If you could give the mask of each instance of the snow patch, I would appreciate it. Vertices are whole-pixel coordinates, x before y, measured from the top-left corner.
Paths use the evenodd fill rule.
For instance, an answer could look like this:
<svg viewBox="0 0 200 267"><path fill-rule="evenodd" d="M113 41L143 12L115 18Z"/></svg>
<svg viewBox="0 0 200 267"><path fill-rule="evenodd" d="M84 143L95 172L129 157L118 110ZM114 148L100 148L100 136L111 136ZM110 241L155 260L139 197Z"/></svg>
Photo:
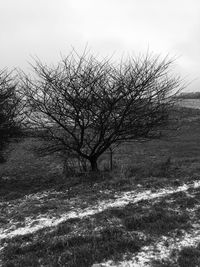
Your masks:
<svg viewBox="0 0 200 267"><path fill-rule="evenodd" d="M165 236L161 237L154 245L146 246L143 247L139 253L133 255L132 259L130 260L124 260L117 263L110 260L106 262L97 264L92 266L93 267L97 266L112 267L134 267L149 267L153 266L151 264L153 260L166 260L171 258L172 260L171 254L173 250L176 251L176 258L173 259L176 260L178 254L177 252L181 250L183 248L189 246L197 246L200 241L200 229L198 224L198 228L193 227L195 228L189 233L185 233L184 237L176 238L169 238Z"/></svg>
<svg viewBox="0 0 200 267"><path fill-rule="evenodd" d="M29 217L25 218L25 226L17 228L18 229L13 230L13 227L6 229L0 228L0 239L7 238L11 238L18 235L24 235L35 232L43 228L50 227L54 227L63 222L69 219L74 218L81 218L93 215L103 211L110 208L118 207L122 207L130 203L136 203L142 200L150 200L169 195L174 193L186 191L191 188L196 188L200 187L200 181L196 181L193 183L188 184L184 184L176 188L164 188L156 191L155 193L150 190L146 190L138 193L136 190L132 191L115 194L114 199L106 200L97 202L96 206L90 206L84 209L79 208L75 206L71 211L65 214L62 214L60 218L44 217L39 217L33 220ZM25 198L27 199L40 199L48 196L48 192L44 192L46 193L40 194L30 195Z"/></svg>

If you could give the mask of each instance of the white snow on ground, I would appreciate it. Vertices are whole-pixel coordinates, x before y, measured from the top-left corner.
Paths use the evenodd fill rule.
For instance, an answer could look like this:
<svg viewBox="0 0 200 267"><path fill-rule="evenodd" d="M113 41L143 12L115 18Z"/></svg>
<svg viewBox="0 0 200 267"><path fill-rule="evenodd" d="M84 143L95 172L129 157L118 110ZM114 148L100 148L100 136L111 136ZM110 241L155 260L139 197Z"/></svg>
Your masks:
<svg viewBox="0 0 200 267"><path fill-rule="evenodd" d="M0 228L0 239L7 238L11 238L18 235L23 235L35 232L43 228L56 226L61 223L71 218L81 218L95 214L103 211L109 208L116 207L122 207L130 203L136 203L142 200L149 200L157 198L166 196L177 192L181 192L186 191L191 188L196 188L200 187L200 181L196 181L189 184L185 184L176 188L171 187L169 188L164 188L153 192L150 190L146 190L142 192L136 192L135 190L127 192L119 193L115 194L115 199L106 200L97 202L96 206L90 206L84 209L74 207L71 211L65 214L62 214L60 218L44 217L39 217L33 220L28 216L25 220L25 227L20 227L16 229L10 228L8 229ZM31 197L36 198L40 197L38 196L31 195ZM31 198L28 195L27 198ZM48 194L44 194L45 196Z"/></svg>
<svg viewBox="0 0 200 267"><path fill-rule="evenodd" d="M130 260L125 260L117 263L112 261L111 260L103 263L95 264L94 263L92 267L143 267L149 267L153 266L151 264L152 260L169 260L171 257L171 253L174 249L176 252L175 256L176 255L177 257L177 252L181 250L183 247L192 246L196 246L200 241L200 227L198 224L198 227L193 229L194 230L189 233L185 233L184 237L178 238L171 238L164 236L157 241L154 245L146 246L144 246L140 252L136 254L134 254L132 259Z"/></svg>

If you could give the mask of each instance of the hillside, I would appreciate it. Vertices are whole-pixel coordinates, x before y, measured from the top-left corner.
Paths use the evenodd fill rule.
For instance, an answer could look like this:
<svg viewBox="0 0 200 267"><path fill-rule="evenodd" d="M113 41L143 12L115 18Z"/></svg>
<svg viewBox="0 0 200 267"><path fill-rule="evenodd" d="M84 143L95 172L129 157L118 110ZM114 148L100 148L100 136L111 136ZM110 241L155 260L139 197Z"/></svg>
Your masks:
<svg viewBox="0 0 200 267"><path fill-rule="evenodd" d="M173 267L200 266L200 227L199 223L200 209L200 145L200 111L195 109L179 108L179 124L177 129L172 131L160 139L142 142L128 143L120 146L114 155L114 167L112 172L108 171L108 155L104 155L99 161L103 173L97 175L91 183L89 174L63 177L62 162L58 156L38 157L34 148L41 145L41 141L34 137L25 137L12 143L7 152L8 161L0 166L0 210L1 266L67 266L71 267L90 266L134 266Z"/></svg>

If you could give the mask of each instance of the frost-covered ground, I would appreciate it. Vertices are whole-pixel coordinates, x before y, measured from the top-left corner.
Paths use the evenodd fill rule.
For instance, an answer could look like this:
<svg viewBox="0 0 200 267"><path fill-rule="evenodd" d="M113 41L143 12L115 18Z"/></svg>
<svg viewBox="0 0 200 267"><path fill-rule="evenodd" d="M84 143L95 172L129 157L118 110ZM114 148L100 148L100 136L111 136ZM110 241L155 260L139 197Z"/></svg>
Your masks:
<svg viewBox="0 0 200 267"><path fill-rule="evenodd" d="M194 229L188 233L186 231L183 236L179 238L172 238L164 236L159 239L155 244L143 247L140 252L133 255L131 260L127 260L125 259L117 263L110 260L110 261L105 262L97 264L94 264L93 267L147 267L151 267L152 265L152 261L158 260L162 261L171 259L172 262L175 262L177 259L178 253L182 248L192 246L197 246L200 241L200 226L199 224L197 225L193 225Z"/></svg>
<svg viewBox="0 0 200 267"><path fill-rule="evenodd" d="M193 208L186 208L187 212L190 214L190 218L193 218L193 221L191 225L191 229L188 231L182 231L181 235L177 237L176 233L171 233L171 237L163 235L159 238L152 244L143 247L139 252L132 255L130 260L130 254L127 261L127 255L124 255L124 260L117 262L110 260L100 263L95 264L91 267L141 267L151 267L153 262L157 261L160 262L167 262L176 263L179 253L183 248L188 247L196 247L200 242L200 230L199 217L195 218L195 213L199 211L200 206L200 202ZM185 184L173 190L169 189L164 189L149 195L144 194L144 199L153 199L157 197L161 197L168 196L173 193L180 192L184 192L190 197L196 197L190 192L187 190L191 189L199 188L200 182L198 181L191 184ZM138 196L140 200L140 196Z"/></svg>
<svg viewBox="0 0 200 267"><path fill-rule="evenodd" d="M15 201L1 202L0 204L1 210L4 210L9 220L1 224L0 233L0 240L12 238L16 236L22 236L31 233L37 232L38 230L56 226L69 219L76 218L86 218L107 210L111 208L123 207L130 203L135 204L143 200L159 200L161 199L179 192L185 192L188 196L192 196L192 192L196 189L200 188L200 181L193 181L195 182L186 183L180 186L174 187L168 187L156 190L144 190L139 185L137 189L131 191L121 192L113 194L110 190L106 190L99 193L103 196L100 201L99 199L94 197L94 201L87 202L87 199L76 197L69 200L63 197L63 198L58 199L59 192L51 190L42 193L32 194ZM152 259L163 259L168 258L173 250L180 250L183 246L196 245L200 240L200 227L197 221L194 219L192 227L189 232L185 231L180 237L172 237L162 236L152 245L142 247L139 253L134 254L132 259L122 261L117 264L111 261L104 262L102 266L132 266L136 267L151 266L150 263ZM196 211L193 209L186 209L191 215ZM43 213L39 212L42 210L36 208L43 206ZM198 209L199 205L195 205L195 209ZM48 207L48 212L46 212L45 207ZM60 195L64 194L60 191Z"/></svg>
<svg viewBox="0 0 200 267"><path fill-rule="evenodd" d="M139 189L140 190L136 190L120 193L116 193L112 199L97 201L95 205L92 205L85 208L80 207L83 203L80 199L74 198L76 199L67 200L63 201L62 205L67 204L65 208L69 210L63 214L55 213L55 217L53 217L53 213L49 214L40 215L35 218L32 216L25 217L23 223L24 224L22 227L18 227L19 223L16 225L14 220L9 221L9 226L7 229L6 225L0 228L0 239L13 237L17 235L23 235L34 232L40 229L47 227L52 227L57 225L69 219L74 218L81 218L95 214L103 211L110 208L117 207L121 207L126 205L129 203L134 203L138 202L142 200L149 200L163 197L174 193L187 191L188 189L200 187L200 181L196 181L188 184L184 184L176 188L164 188L156 191L148 190L143 191ZM48 191L41 194L34 194L27 196L23 199L19 200L15 203L10 204L10 202L0 203L1 206L5 206L11 210L19 210L27 204L27 208L29 208L31 203L37 205L41 204L52 194L56 192ZM57 206L57 209L62 210L62 207L60 206L61 202L57 202L56 197L52 198L51 196L51 202L54 198ZM105 191L104 194L109 194L109 191Z"/></svg>

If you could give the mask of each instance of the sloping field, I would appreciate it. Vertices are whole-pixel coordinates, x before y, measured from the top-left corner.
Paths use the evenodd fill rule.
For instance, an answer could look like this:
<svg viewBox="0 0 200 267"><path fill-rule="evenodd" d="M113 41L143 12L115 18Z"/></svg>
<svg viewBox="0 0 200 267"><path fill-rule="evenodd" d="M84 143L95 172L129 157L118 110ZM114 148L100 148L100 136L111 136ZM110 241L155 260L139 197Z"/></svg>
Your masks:
<svg viewBox="0 0 200 267"><path fill-rule="evenodd" d="M134 190L117 193L111 191L102 191L99 196L91 192L90 197L83 196L73 198L69 200L65 199L65 192L48 191L41 194L33 194L17 201L1 202L1 208L4 212L3 223L0 234L2 245L1 249L2 257L2 266L9 266L5 262L19 266L42 266L56 266L58 258L63 266L89 266L95 262L108 260L103 266L152 266L152 260L167 261L170 257L175 263L178 258L178 253L184 246L197 246L200 241L199 213L200 209L200 181L193 181L179 186L161 188L156 190L139 188ZM111 261L104 250L104 246L112 246L110 253ZM90 255L84 253L89 249ZM114 260L121 258L118 262Z"/></svg>
<svg viewBox="0 0 200 267"><path fill-rule="evenodd" d="M181 127L163 139L139 143L125 144L118 149L114 156L114 171L101 173L94 182L88 182L89 177L62 177L62 162L59 158L54 156L38 157L33 148L41 144L38 139L27 137L11 145L7 152L8 161L0 166L0 266L67 266L71 267L88 266L134 266L173 267L200 266L200 156L200 112L184 108L181 114ZM107 155L103 155L100 163L102 169L107 169ZM74 182L69 191L69 182Z"/></svg>

